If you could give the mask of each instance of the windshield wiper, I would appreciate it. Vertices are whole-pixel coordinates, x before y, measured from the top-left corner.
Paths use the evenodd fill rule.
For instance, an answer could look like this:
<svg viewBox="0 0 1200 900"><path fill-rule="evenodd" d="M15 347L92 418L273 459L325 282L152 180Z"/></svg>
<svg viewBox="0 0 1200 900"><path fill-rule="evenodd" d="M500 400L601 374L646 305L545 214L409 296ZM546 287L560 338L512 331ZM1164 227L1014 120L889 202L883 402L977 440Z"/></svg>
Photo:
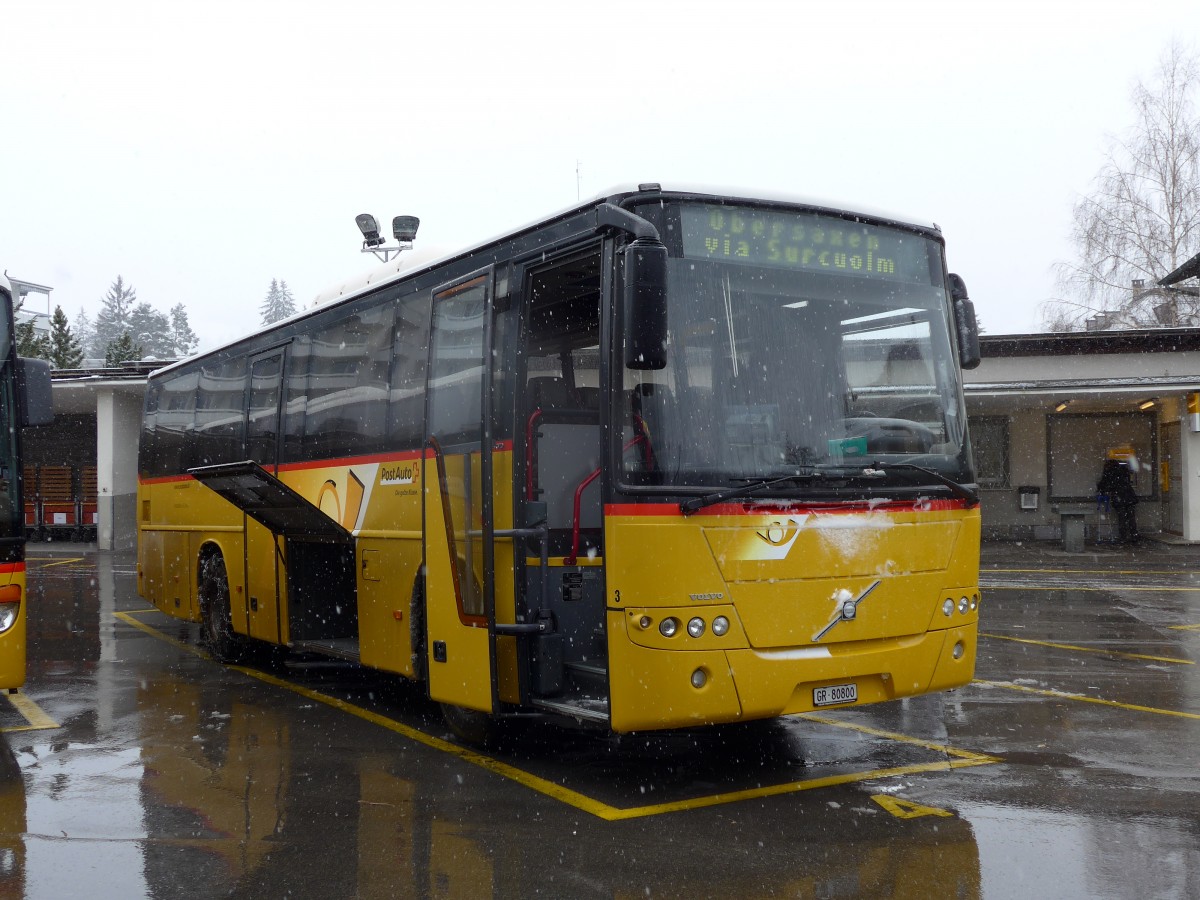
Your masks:
<svg viewBox="0 0 1200 900"><path fill-rule="evenodd" d="M705 507L728 500L753 496L759 492L781 484L802 480L811 480L824 477L822 473L814 471L803 471L782 476L758 480L736 487L721 490L680 502L680 509L683 515L690 515Z"/></svg>
<svg viewBox="0 0 1200 900"><path fill-rule="evenodd" d="M976 492L936 471L910 463L882 463L877 461L863 467L852 467L840 466L806 470L777 477L757 480L743 485L718 491L680 502L680 509L683 515L690 515L708 506L728 500L754 496L760 492L785 483L823 479L844 482L862 478L871 479L881 478L890 472L922 474L945 486L956 496L974 505L980 501Z"/></svg>
<svg viewBox="0 0 1200 900"><path fill-rule="evenodd" d="M903 473L919 473L929 477L938 483L946 487L956 496L973 505L979 503L979 496L977 492L951 479L935 470L909 463L882 463L877 461L872 464L873 469L881 474L896 471ZM871 470L864 470L864 475Z"/></svg>

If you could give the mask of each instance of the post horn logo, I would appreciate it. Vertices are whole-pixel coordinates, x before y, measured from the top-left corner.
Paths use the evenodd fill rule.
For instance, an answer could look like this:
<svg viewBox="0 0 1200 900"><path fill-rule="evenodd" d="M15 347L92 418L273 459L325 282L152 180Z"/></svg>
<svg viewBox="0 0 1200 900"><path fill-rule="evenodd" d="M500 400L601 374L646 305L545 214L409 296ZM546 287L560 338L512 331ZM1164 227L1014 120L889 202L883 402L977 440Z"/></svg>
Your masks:
<svg viewBox="0 0 1200 900"><path fill-rule="evenodd" d="M790 516L785 519L773 521L762 530L756 532L757 536L763 540L770 547L762 549L762 558L769 559L783 559L787 556L798 537L803 526L805 517Z"/></svg>

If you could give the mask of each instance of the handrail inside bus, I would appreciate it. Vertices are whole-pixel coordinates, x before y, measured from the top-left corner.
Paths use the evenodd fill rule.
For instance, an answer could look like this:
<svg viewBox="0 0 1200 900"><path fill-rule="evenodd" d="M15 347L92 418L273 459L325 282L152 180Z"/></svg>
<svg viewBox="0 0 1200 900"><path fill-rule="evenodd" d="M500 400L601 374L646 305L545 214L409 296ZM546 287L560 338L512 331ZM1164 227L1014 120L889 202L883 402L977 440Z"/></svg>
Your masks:
<svg viewBox="0 0 1200 900"><path fill-rule="evenodd" d="M563 560L566 565L573 565L577 562L581 537L581 499L583 491L599 476L602 469L598 467L581 481L574 492L573 505L572 532L572 553ZM649 444L644 432L636 435L623 445L623 453L639 443L643 445L647 460L651 459Z"/></svg>

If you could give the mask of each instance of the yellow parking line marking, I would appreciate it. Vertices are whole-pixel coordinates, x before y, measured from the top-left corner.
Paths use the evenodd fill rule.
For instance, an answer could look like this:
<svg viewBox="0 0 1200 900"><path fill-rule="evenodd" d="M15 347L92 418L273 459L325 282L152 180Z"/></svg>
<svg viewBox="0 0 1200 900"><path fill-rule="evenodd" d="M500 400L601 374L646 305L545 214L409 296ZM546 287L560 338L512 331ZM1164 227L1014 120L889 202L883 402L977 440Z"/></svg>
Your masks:
<svg viewBox="0 0 1200 900"><path fill-rule="evenodd" d="M1175 630L1187 631L1190 630L1200 630L1200 623L1196 624L1186 625L1169 626L1170 629Z"/></svg>
<svg viewBox="0 0 1200 900"><path fill-rule="evenodd" d="M999 682L977 679L972 683L992 687L1001 688L1058 699L1079 701L1128 710L1189 719L1200 720L1200 714L1175 710L1171 710L1126 703L1049 689L1041 689L1005 682Z"/></svg>
<svg viewBox="0 0 1200 900"><path fill-rule="evenodd" d="M172 637L161 631L136 619L136 615L158 611L153 607L148 609L131 611L117 611L113 613L114 617L150 635L170 644L178 649L182 650L205 659L212 659L207 652L200 648Z"/></svg>
<svg viewBox="0 0 1200 900"><path fill-rule="evenodd" d="M1194 587L1171 587L1167 586L1141 587L1122 585L1115 587L1100 587L1073 585L1064 585L1054 586L1019 584L1010 583L1006 584L989 584L986 578L980 577L980 587L989 590L1051 591L1092 592L1153 592L1157 593L1178 592L1200 592L1200 586Z"/></svg>
<svg viewBox="0 0 1200 900"><path fill-rule="evenodd" d="M84 561L86 557L80 557L61 559L54 557L26 557L26 563L33 562L45 563L37 568L41 569ZM48 560L56 560L52 562L45 562Z"/></svg>
<svg viewBox="0 0 1200 900"><path fill-rule="evenodd" d="M941 744L926 741L906 735L829 717L819 713L803 713L796 717L831 726L849 729L873 736L921 747L936 752L943 753L965 760L969 760L971 765L980 765L1002 762L1001 758L960 749Z"/></svg>
<svg viewBox="0 0 1200 900"><path fill-rule="evenodd" d="M616 807L468 748L454 744L338 698L323 694L252 668L230 665L230 669L372 723L430 748L453 756L606 821L619 821L708 807L840 785L930 772L951 770L998 763L1001 758L950 747L907 736L814 714L803 714L798 717L823 724L881 737L942 753L954 759L832 776L645 806L626 808ZM199 657L212 659L205 651L171 637L125 612L114 612L117 618L140 630ZM137 613L157 611L149 608Z"/></svg>
<svg viewBox="0 0 1200 900"><path fill-rule="evenodd" d="M1061 643L1028 639L989 633L980 633L981 637L1080 652L1093 653L1129 659L1192 665L1196 664L1193 660L1132 653Z"/></svg>
<svg viewBox="0 0 1200 900"><path fill-rule="evenodd" d="M935 807L920 804L889 795L883 794L881 795L872 795L871 799L895 817L903 819L909 819L927 816L950 817L954 815L951 811Z"/></svg>
<svg viewBox="0 0 1200 900"><path fill-rule="evenodd" d="M1081 574L1104 575L1166 575L1199 574L1188 570L1150 570L1144 569L1122 570L1038 568L1014 568L1010 569L992 568L981 568L980 574L1003 573L1011 574L1015 573L1034 574Z"/></svg>
<svg viewBox="0 0 1200 900"><path fill-rule="evenodd" d="M0 727L0 732L6 733L59 728L59 724L53 720L31 699L27 695L20 693L6 695L12 705L28 724L24 726Z"/></svg>

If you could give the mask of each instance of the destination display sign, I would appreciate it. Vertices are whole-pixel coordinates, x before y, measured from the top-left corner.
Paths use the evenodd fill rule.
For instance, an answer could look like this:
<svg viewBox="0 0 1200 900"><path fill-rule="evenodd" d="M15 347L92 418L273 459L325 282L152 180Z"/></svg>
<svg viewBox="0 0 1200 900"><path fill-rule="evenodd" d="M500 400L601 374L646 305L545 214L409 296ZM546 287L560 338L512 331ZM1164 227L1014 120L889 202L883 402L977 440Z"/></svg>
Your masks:
<svg viewBox="0 0 1200 900"><path fill-rule="evenodd" d="M815 214L715 205L685 204L681 209L684 257L784 268L930 285L935 277L930 266L930 241L922 236L890 228Z"/></svg>

